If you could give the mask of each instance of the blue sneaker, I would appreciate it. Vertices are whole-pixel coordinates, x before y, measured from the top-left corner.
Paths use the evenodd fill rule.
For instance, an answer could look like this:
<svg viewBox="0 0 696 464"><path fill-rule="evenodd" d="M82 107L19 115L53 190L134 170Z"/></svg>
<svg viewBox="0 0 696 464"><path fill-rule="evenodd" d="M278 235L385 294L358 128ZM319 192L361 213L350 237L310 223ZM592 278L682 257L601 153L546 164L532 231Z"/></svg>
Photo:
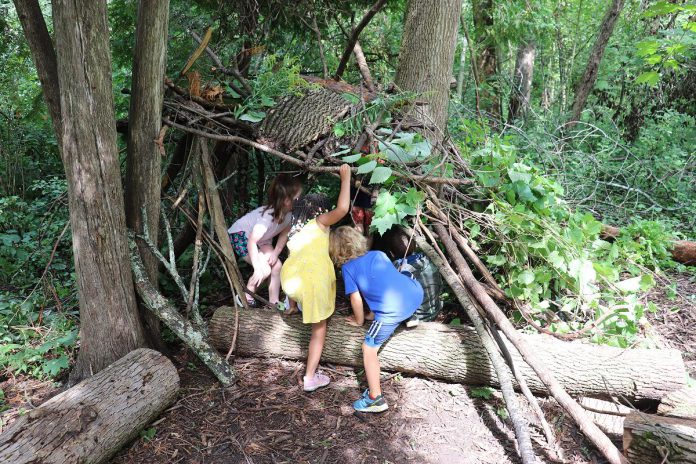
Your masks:
<svg viewBox="0 0 696 464"><path fill-rule="evenodd" d="M353 403L353 407L356 411L363 412L374 412L372 413L382 412L388 409L388 406L384 398L381 394L375 399L371 399L369 396L369 389L366 389L361 398Z"/></svg>

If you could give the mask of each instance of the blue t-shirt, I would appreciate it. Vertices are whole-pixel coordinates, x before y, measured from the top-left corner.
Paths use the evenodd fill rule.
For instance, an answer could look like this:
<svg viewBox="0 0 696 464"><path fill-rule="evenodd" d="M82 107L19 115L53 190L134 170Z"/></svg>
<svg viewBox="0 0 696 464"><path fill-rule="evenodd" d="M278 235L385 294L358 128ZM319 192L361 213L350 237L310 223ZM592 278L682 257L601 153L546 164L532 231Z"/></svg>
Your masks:
<svg viewBox="0 0 696 464"><path fill-rule="evenodd" d="M375 320L387 323L398 323L409 318L421 304L423 300L423 289L418 282L398 272L385 253L378 251L370 251L364 255L347 262L342 266L342 271L346 295L359 291L371 310L375 313Z"/></svg>

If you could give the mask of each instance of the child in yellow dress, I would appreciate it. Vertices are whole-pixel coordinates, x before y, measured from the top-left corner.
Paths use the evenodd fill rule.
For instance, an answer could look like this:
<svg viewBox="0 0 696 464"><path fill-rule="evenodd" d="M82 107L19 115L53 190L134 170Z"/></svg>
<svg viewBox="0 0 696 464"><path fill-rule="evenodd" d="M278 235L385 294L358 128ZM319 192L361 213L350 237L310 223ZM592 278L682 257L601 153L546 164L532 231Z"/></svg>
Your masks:
<svg viewBox="0 0 696 464"><path fill-rule="evenodd" d="M288 314L295 312L298 304L302 310L303 323L312 325L304 383L303 387L304 391L313 391L329 384L330 380L328 376L317 371L326 336L327 321L335 309L336 281L334 267L329 255L329 228L343 218L348 212L350 204L350 167L346 163L340 167L341 186L336 208L329 211L328 199L321 195L307 195L299 200L293 212L293 224L290 238L287 245L290 253L281 271L281 287L290 300L290 307Z"/></svg>

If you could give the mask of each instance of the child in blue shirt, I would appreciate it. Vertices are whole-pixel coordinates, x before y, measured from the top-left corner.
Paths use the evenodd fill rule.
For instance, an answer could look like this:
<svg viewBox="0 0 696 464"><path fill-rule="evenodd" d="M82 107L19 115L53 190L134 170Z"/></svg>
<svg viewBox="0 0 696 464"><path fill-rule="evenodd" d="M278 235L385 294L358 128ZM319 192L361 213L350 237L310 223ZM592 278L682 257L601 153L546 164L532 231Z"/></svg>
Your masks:
<svg viewBox="0 0 696 464"><path fill-rule="evenodd" d="M386 401L382 396L378 355L379 348L389 338L400 323L410 318L423 301L423 290L418 282L407 276L398 272L384 252L378 251L368 251L365 237L352 227L343 226L330 233L329 251L334 264L341 267L346 293L349 297L354 314L348 318L348 324L361 327L365 320L374 320L366 333L362 347L364 366L369 388L363 393L362 397L353 404L355 410L365 412L382 412L388 408ZM367 303L370 311L365 315L363 305L363 297Z"/></svg>

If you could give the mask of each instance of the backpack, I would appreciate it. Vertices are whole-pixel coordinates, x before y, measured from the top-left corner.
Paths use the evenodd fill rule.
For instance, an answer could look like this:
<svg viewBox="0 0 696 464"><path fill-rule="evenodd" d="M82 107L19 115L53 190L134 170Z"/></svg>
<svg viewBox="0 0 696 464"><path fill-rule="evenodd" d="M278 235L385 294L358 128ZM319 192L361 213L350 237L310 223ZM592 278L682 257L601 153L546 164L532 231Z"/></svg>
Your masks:
<svg viewBox="0 0 696 464"><path fill-rule="evenodd" d="M417 309L414 315L418 320L426 322L434 320L442 309L443 305L441 298L443 287L443 280L438 270L432 262L422 253L416 253L405 258L393 262L398 270L404 260L406 265L405 267L422 286L424 293L424 297L422 305Z"/></svg>

